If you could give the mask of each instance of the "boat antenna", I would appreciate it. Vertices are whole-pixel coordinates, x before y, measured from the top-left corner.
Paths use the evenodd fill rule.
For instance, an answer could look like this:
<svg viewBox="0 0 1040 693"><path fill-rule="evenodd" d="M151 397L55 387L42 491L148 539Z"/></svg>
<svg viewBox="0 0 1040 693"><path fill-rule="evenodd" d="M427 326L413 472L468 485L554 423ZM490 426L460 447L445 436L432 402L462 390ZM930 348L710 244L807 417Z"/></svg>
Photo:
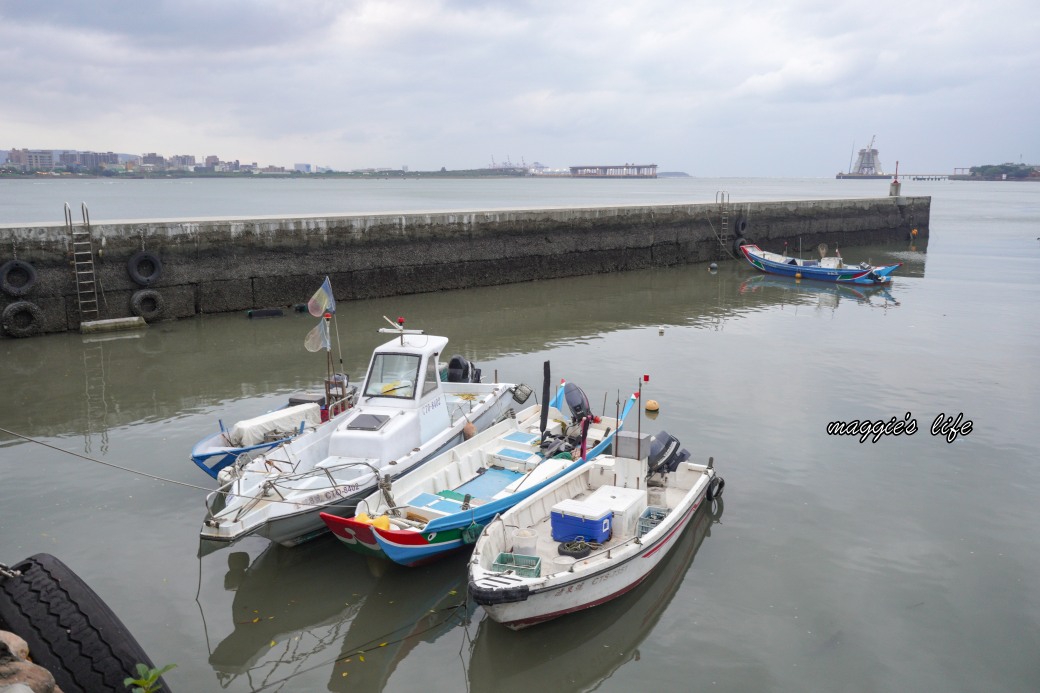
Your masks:
<svg viewBox="0 0 1040 693"><path fill-rule="evenodd" d="M385 315L382 317L393 327L389 328L380 328L379 332L383 333L400 334L401 345L404 346L404 334L423 334L423 330L407 329L404 328L405 318L399 316L396 322L392 321Z"/></svg>
<svg viewBox="0 0 1040 693"><path fill-rule="evenodd" d="M330 344L327 350L327 377L331 379L334 369L332 351L331 344ZM329 325L332 320L333 314L327 311L322 314L322 319L325 323L326 335L328 332Z"/></svg>
<svg viewBox="0 0 1040 693"><path fill-rule="evenodd" d="M637 458L642 460L641 441L641 429L642 411L643 403L641 395L642 386L643 382L649 382L649 374L644 374L639 382L637 397L640 411L637 415Z"/></svg>
<svg viewBox="0 0 1040 693"><path fill-rule="evenodd" d="M540 443L545 442L548 420L548 412L550 397L550 361L546 360L543 366L543 385L542 404L540 420Z"/></svg>
<svg viewBox="0 0 1040 693"><path fill-rule="evenodd" d="M345 373L343 358L342 345L340 335L338 329L338 321L335 317L335 314L333 314L333 322L335 326L336 337L340 371L341 372Z"/></svg>

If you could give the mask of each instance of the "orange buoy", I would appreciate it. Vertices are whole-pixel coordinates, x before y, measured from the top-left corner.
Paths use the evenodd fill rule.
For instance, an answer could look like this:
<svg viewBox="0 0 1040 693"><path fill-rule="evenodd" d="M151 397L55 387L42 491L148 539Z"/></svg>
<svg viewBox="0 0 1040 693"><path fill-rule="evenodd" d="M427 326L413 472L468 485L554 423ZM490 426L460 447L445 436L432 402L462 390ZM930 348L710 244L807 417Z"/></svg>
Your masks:
<svg viewBox="0 0 1040 693"><path fill-rule="evenodd" d="M651 412L655 412L659 411L659 403L655 400L652 399L647 401L645 407L646 411Z"/></svg>
<svg viewBox="0 0 1040 693"><path fill-rule="evenodd" d="M463 429L464 440L468 440L475 436L477 432L475 425L471 422L467 422Z"/></svg>

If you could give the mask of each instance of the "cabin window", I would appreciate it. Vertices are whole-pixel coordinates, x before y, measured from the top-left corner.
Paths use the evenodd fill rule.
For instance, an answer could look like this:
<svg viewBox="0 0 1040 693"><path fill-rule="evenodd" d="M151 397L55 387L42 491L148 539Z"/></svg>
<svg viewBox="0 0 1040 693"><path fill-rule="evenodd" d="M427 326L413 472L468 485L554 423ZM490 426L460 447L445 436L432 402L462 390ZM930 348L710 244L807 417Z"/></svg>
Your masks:
<svg viewBox="0 0 1040 693"><path fill-rule="evenodd" d="M427 364L426 375L423 387L423 396L438 389L439 381L439 372L437 366L437 360L436 355L429 357Z"/></svg>
<svg viewBox="0 0 1040 693"><path fill-rule="evenodd" d="M368 376L364 396L369 397L386 397L410 399L415 396L415 386L419 373L421 357L416 355L379 353L375 356Z"/></svg>

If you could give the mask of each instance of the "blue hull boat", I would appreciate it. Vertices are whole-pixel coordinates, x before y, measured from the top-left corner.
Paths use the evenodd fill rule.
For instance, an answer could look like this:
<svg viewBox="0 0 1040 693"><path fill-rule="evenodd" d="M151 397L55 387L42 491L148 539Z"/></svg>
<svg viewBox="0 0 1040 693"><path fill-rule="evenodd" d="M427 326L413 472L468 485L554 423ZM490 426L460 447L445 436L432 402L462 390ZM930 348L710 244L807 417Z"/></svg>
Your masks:
<svg viewBox="0 0 1040 693"><path fill-rule="evenodd" d="M756 245L740 245L740 251L748 262L755 268L768 273L798 278L841 283L875 286L891 283L890 274L902 265L902 263L880 266L875 266L864 263L853 265L845 264L841 257L824 257L819 260L800 259L763 250Z"/></svg>

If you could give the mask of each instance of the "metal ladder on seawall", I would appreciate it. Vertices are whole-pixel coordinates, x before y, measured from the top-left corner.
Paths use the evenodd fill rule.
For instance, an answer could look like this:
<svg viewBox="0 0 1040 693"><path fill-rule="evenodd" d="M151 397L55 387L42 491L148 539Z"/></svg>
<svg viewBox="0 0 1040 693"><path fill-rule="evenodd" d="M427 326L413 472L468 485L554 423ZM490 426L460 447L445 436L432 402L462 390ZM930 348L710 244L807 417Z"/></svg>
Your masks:
<svg viewBox="0 0 1040 693"><path fill-rule="evenodd" d="M77 291L78 303L81 324L99 318L98 297L89 216L85 203L81 203L81 210L83 218L83 226L79 228L74 227L70 206L65 202L65 221L72 245L74 272Z"/></svg>
<svg viewBox="0 0 1040 693"><path fill-rule="evenodd" d="M716 204L719 205L721 213L721 226L720 231L716 234L724 257L736 258L731 247L735 237L733 236L729 221L730 201L730 197L728 191L717 191L716 196Z"/></svg>

